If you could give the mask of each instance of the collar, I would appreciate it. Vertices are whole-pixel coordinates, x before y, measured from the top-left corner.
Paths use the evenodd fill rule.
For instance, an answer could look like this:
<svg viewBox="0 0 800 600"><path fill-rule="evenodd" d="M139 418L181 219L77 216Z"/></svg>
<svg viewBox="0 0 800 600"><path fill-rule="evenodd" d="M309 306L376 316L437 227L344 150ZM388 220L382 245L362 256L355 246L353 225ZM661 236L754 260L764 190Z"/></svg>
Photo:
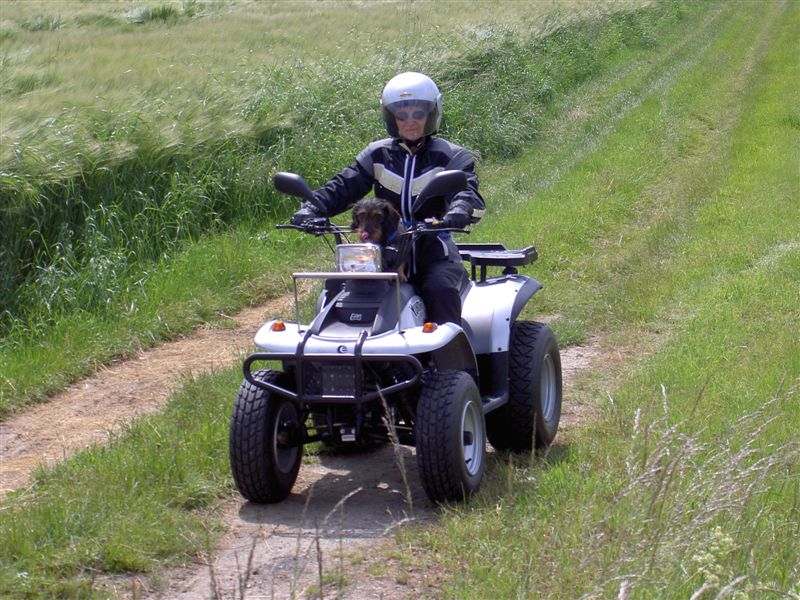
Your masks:
<svg viewBox="0 0 800 600"><path fill-rule="evenodd" d="M431 136L424 136L418 140L413 144L407 141L402 138L396 138L397 144L410 154L415 154L419 152L427 143Z"/></svg>

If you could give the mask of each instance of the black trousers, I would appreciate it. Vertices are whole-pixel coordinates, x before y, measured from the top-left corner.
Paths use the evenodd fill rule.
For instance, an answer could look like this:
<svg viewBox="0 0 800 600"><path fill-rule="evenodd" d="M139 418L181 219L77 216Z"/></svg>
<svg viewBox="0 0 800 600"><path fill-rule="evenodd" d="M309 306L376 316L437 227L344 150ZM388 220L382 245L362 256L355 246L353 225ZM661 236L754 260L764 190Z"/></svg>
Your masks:
<svg viewBox="0 0 800 600"><path fill-rule="evenodd" d="M419 291L426 306L427 314L427 320L440 324L451 322L461 326L461 306L460 291L468 279L468 274L459 258L457 262L449 258L425 264L417 264L418 273L411 279Z"/></svg>

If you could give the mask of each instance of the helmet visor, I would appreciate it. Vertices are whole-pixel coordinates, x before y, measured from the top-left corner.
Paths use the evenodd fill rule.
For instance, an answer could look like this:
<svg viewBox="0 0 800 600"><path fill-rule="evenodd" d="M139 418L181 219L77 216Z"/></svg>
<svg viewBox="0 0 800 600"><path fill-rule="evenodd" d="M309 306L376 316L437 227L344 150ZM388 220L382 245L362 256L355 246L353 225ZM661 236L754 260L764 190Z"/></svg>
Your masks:
<svg viewBox="0 0 800 600"><path fill-rule="evenodd" d="M407 100L390 104L386 107L398 121L404 121L411 119L418 120L427 119L433 110L435 105L433 102L421 100Z"/></svg>

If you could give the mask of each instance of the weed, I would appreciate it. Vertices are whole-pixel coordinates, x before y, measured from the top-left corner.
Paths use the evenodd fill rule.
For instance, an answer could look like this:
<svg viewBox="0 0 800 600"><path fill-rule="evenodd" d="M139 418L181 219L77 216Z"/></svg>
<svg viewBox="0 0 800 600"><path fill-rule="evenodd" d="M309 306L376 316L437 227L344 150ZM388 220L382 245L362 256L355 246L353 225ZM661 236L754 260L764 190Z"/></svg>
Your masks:
<svg viewBox="0 0 800 600"><path fill-rule="evenodd" d="M768 442L765 435L768 425L779 417L770 415L775 405L796 395L799 385L784 396L767 402L757 410L740 418L732 428L733 437L726 440L703 441L704 431L695 429L689 420L670 425L668 414L646 423L638 411L626 464L626 484L610 503L611 513L594 526L596 532L587 545L581 569L622 574L601 582L583 597L589 598L619 589L627 597L636 590L647 595L657 591L664 572L686 573L693 597L699 597L706 591L766 591L772 583L760 579L750 565L749 548L740 546L741 540L758 538L769 513L780 509L770 500L775 491L797 479L800 447L793 442L777 445ZM612 538L624 541L620 554L613 559L613 565L607 562L612 555L606 548Z"/></svg>
<svg viewBox="0 0 800 600"><path fill-rule="evenodd" d="M22 30L34 32L45 31L54 31L59 29L62 27L63 23L60 17L54 17L41 15L32 19L19 21L18 25Z"/></svg>

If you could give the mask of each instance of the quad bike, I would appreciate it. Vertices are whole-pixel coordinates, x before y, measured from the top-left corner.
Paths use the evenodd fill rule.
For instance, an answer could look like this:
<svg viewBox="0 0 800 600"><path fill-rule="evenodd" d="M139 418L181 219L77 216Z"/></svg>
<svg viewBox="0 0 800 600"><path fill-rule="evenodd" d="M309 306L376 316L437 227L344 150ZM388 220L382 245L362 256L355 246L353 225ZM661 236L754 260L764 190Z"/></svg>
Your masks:
<svg viewBox="0 0 800 600"><path fill-rule="evenodd" d="M244 359L244 380L237 393L230 428L230 463L235 484L244 498L257 503L280 502L290 493L298 475L305 443L320 441L329 446L351 445L364 446L392 439L415 447L419 474L428 497L436 503L462 500L478 490L486 465L486 440L500 451L525 452L548 447L556 436L561 410L562 379L559 349L553 333L546 324L516 319L526 304L542 285L516 269L537 259L536 249L506 250L502 244L457 244L462 259L470 264L472 276L462 290L462 325L426 322L425 306L412 285L401 280L397 272L381 272L381 247L374 244L346 243L346 231L322 217L295 228L317 236L333 236L337 272L293 273L297 323L271 320L256 333L255 344L260 350ZM444 171L437 174L419 195L414 207L415 217L428 213L447 196L466 187L466 178L461 171ZM316 315L309 324L301 324L297 285L299 279L322 279L325 286L317 301ZM278 191L313 202L312 190L300 176L281 172L274 179ZM404 233L413 237L442 234L435 218L421 219ZM254 362L280 361L281 370L252 370ZM488 267L503 267L502 275L487 277Z"/></svg>

